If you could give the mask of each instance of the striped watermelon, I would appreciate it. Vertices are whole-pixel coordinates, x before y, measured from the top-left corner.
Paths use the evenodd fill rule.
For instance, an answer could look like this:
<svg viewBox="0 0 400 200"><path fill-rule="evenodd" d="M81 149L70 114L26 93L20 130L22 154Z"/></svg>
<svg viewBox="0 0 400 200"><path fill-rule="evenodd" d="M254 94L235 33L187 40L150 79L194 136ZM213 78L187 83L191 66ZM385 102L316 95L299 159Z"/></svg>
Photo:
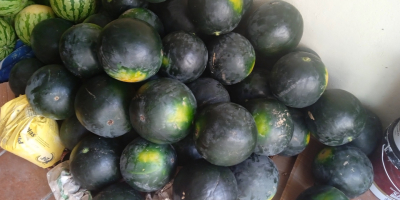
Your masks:
<svg viewBox="0 0 400 200"><path fill-rule="evenodd" d="M4 20L10 24L10 25L14 27L15 20L16 16L18 13L16 13L14 14L1 17ZM36 4L35 3L35 2L31 0L30 0L25 4L24 8L30 5Z"/></svg>
<svg viewBox="0 0 400 200"><path fill-rule="evenodd" d="M0 19L0 60L4 59L7 56L13 51L15 45L16 39L15 33L14 30L11 25L10 25L6 22L4 20Z"/></svg>
<svg viewBox="0 0 400 200"><path fill-rule="evenodd" d="M56 17L55 16L55 15L51 8L47 6L35 4L36 5L31 5L25 8L17 14L17 15L15 19L15 31L18 37L26 44L30 46L30 39L31 33L34 27L40 22L47 19Z"/></svg>
<svg viewBox="0 0 400 200"><path fill-rule="evenodd" d="M97 4L96 0L50 0L51 7L52 7L57 16L64 19L75 22L80 22L87 18L89 16L95 13Z"/></svg>
<svg viewBox="0 0 400 200"><path fill-rule="evenodd" d="M23 9L27 2L27 0L0 0L0 16L5 16L12 15L17 13L21 10Z"/></svg>

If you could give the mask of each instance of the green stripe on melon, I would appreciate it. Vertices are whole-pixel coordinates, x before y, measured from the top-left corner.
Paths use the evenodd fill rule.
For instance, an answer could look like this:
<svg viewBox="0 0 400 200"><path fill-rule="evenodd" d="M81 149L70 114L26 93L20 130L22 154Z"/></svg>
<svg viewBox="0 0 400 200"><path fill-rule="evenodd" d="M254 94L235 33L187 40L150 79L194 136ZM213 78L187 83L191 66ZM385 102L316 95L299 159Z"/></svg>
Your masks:
<svg viewBox="0 0 400 200"><path fill-rule="evenodd" d="M1 19L0 20L0 60L4 59L7 56L13 51L15 44L16 40L16 36L14 30L11 25L10 25L5 21Z"/></svg>
<svg viewBox="0 0 400 200"><path fill-rule="evenodd" d="M47 6L34 4L36 5L31 5L25 8L20 12L17 15L15 19L15 31L18 37L26 44L30 46L30 39L31 33L34 27L40 22L47 19L56 17L55 16L55 15L51 8Z"/></svg>
<svg viewBox="0 0 400 200"><path fill-rule="evenodd" d="M13 15L19 12L19 11L23 9L27 2L27 0L0 0L0 16L4 16Z"/></svg>
<svg viewBox="0 0 400 200"><path fill-rule="evenodd" d="M1 18L7 22L13 27L14 27L16 15L19 13L15 13L15 14L5 16L1 17ZM23 8L24 8L31 5L35 4L35 2L31 0L29 0L25 5Z"/></svg>
<svg viewBox="0 0 400 200"><path fill-rule="evenodd" d="M96 0L50 0L50 3L52 8L58 17L71 21L76 22L80 22L84 20L89 16L95 13L97 4L96 5Z"/></svg>

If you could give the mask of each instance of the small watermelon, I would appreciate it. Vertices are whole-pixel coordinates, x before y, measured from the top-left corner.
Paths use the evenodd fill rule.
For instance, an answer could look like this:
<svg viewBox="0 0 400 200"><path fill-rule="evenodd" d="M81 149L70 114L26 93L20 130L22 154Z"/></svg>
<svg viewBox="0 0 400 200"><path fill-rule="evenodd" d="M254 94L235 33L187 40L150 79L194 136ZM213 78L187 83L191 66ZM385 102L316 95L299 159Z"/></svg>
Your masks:
<svg viewBox="0 0 400 200"><path fill-rule="evenodd" d="M17 39L14 30L11 25L10 25L6 22L4 20L0 19L0 60L2 60L10 54L13 50L15 46L16 41Z"/></svg>
<svg viewBox="0 0 400 200"><path fill-rule="evenodd" d="M81 22L84 20L89 16L95 13L97 6L97 4L96 0L50 0L50 3L53 10L58 17L74 22Z"/></svg>
<svg viewBox="0 0 400 200"><path fill-rule="evenodd" d="M247 77L252 71L254 67L256 58L255 52L250 42L243 36L237 33L232 32L218 37L207 44L208 52L208 62L207 67L210 71L212 77L220 82L224 85L230 85L238 83Z"/></svg>
<svg viewBox="0 0 400 200"><path fill-rule="evenodd" d="M223 102L228 102L230 101L230 97L228 92L221 83L214 79L210 78L199 78L194 81L188 84L187 85L194 95L196 99L198 108L201 108L211 104Z"/></svg>
<svg viewBox="0 0 400 200"><path fill-rule="evenodd" d="M182 31L171 33L164 37L162 41L164 54L163 57L162 66L160 69L160 73L168 77L173 78L185 83L193 81L200 77L204 71L206 67L208 55L208 52L206 47L202 40L193 34Z"/></svg>
<svg viewBox="0 0 400 200"><path fill-rule="evenodd" d="M145 8L149 5L148 4L146 0L101 0L101 5L102 3L103 8L110 16L114 18L118 18L122 13L129 9L134 8L139 8L137 7Z"/></svg>
<svg viewBox="0 0 400 200"><path fill-rule="evenodd" d="M15 19L15 31L18 37L26 44L30 46L30 39L33 28L40 22L50 18L54 18L56 16L51 8L47 6L34 4L27 7L18 13Z"/></svg>
<svg viewBox="0 0 400 200"><path fill-rule="evenodd" d="M108 200L112 199L125 200L143 200L143 198L141 194L126 183L122 182L111 185L104 189L93 198L93 200Z"/></svg>
<svg viewBox="0 0 400 200"><path fill-rule="evenodd" d="M297 200L345 200L350 200L345 194L336 188L335 187L324 185L320 185L322 186L314 186L310 187L302 192L296 199Z"/></svg>
<svg viewBox="0 0 400 200"><path fill-rule="evenodd" d="M95 24L103 28L109 23L113 20L108 14L104 13L97 13L90 16L83 21L83 23L90 23Z"/></svg>
<svg viewBox="0 0 400 200"><path fill-rule="evenodd" d="M42 62L35 58L30 58L22 60L15 64L11 70L9 78L9 85L14 94L17 96L25 94L25 90L29 79L32 75L33 74L44 65Z"/></svg>
<svg viewBox="0 0 400 200"><path fill-rule="evenodd" d="M175 151L172 146L167 144L161 145L152 143L142 138L137 138L126 147L123 152L120 159L120 167L123 178L130 186L139 191L144 192L152 192L160 189L171 180L174 174L176 166L177 158Z"/></svg>
<svg viewBox="0 0 400 200"><path fill-rule="evenodd" d="M154 28L155 28L161 37L165 36L164 35L164 27L161 21L156 14L149 10L145 8L133 8L124 12L119 18L129 18L138 19L148 23L149 24Z"/></svg>
<svg viewBox="0 0 400 200"><path fill-rule="evenodd" d="M0 6L1 4L0 11L0 16L7 16L11 15L16 14L23 9L27 2L27 0L0 0Z"/></svg>

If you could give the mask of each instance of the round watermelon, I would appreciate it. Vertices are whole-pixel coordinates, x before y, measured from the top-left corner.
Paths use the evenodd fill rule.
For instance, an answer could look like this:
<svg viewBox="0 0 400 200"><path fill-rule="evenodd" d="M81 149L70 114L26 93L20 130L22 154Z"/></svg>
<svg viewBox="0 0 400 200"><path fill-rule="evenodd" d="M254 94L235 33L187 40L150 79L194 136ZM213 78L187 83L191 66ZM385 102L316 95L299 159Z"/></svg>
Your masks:
<svg viewBox="0 0 400 200"><path fill-rule="evenodd" d="M161 144L168 144L176 142L186 137L189 133L196 110L196 100L190 89L182 83L176 80L168 78L161 78L148 82L142 86L131 101L129 110L131 122L137 133L144 138L154 143Z"/></svg>
<svg viewBox="0 0 400 200"><path fill-rule="evenodd" d="M1 45L0 52L0 60L2 60L10 54L14 49L17 38L16 37L14 30L11 25L4 21L5 20L0 19L0 47Z"/></svg>
<svg viewBox="0 0 400 200"><path fill-rule="evenodd" d="M15 31L18 37L26 44L30 46L30 39L33 28L40 22L50 18L54 18L55 16L54 12L53 11L50 7L42 5L39 5L35 4L24 8L23 10L18 13L15 19Z"/></svg>
<svg viewBox="0 0 400 200"><path fill-rule="evenodd" d="M74 101L81 82L77 77L73 76L66 68L61 65L47 65L37 70L30 78L27 83L27 86L25 91L27 99L35 112L43 116L56 120L62 120L68 118L74 114Z"/></svg>
<svg viewBox="0 0 400 200"><path fill-rule="evenodd" d="M98 57L106 73L116 79L125 82L137 82L145 80L157 73L161 66L162 56L162 46L161 39L156 30L152 28L149 24L140 20L128 18L121 18L113 21L106 26L101 33L100 38L100 43L98 53Z"/></svg>
<svg viewBox="0 0 400 200"><path fill-rule="evenodd" d="M325 185L321 185L319 186L312 186L302 192L296 199L297 200L329 200L327 199L336 200L350 200L345 194L336 188L331 186Z"/></svg>
<svg viewBox="0 0 400 200"><path fill-rule="evenodd" d="M129 18L138 19L148 23L149 24L154 28L155 28L161 37L165 36L164 35L164 29L163 25L161 21L156 14L149 10L145 8L133 8L124 12L119 18Z"/></svg>
<svg viewBox="0 0 400 200"><path fill-rule="evenodd" d="M143 200L143 196L137 191L131 187L126 183L122 182L111 185L104 189L93 198L93 200L108 200L112 199L121 200Z"/></svg>
<svg viewBox="0 0 400 200"><path fill-rule="evenodd" d="M28 0L0 0L0 6L1 4L0 11L0 16L7 16L11 15L16 14L23 9L26 4Z"/></svg>
<svg viewBox="0 0 400 200"><path fill-rule="evenodd" d="M103 72L102 66L100 64L97 58L98 41L102 28L94 24L86 23L81 23L70 28L63 34L59 42L59 53L61 57L62 61L68 70L78 77L86 79Z"/></svg>
<svg viewBox="0 0 400 200"><path fill-rule="evenodd" d="M173 78L185 83L193 81L200 77L204 71L206 67L208 55L208 52L206 47L202 40L193 34L181 31L171 33L164 37L162 41L164 54L162 63L162 67L160 69L160 73L168 77Z"/></svg>
<svg viewBox="0 0 400 200"><path fill-rule="evenodd" d="M81 22L87 18L89 16L95 13L97 6L97 1L95 0L50 0L50 3L53 10L58 17L74 22Z"/></svg>
<svg viewBox="0 0 400 200"><path fill-rule="evenodd" d="M253 153L257 140L257 128L253 118L249 112L243 107L237 104L228 102L226 103L218 103L210 105L202 109L195 119L195 144L198 151L202 156L205 159L212 164L222 166L230 166L238 164L245 160Z"/></svg>
<svg viewBox="0 0 400 200"><path fill-rule="evenodd" d="M360 101L352 94L344 90L338 89L330 89L325 91L323 95L319 98L317 102L310 106L304 109L307 114L306 119L307 126L313 136L317 138L322 143L329 146L339 146L350 142L359 136L366 123L366 117L365 110Z"/></svg>
<svg viewBox="0 0 400 200"><path fill-rule="evenodd" d="M138 138L131 142L124 150L120 159L120 167L123 178L130 186L139 191L144 192L152 192L160 189L171 180L175 172L177 157L175 151L172 146L167 144L161 145L152 143L142 138Z"/></svg>
<svg viewBox="0 0 400 200"><path fill-rule="evenodd" d="M27 58L29 59L24 59L15 64L12 68L10 73L9 80L9 84L10 88L17 97L21 95L25 94L25 91L29 78L40 68L45 65L37 59L35 58Z"/></svg>
<svg viewBox="0 0 400 200"><path fill-rule="evenodd" d="M218 37L207 44L208 52L208 62L207 66L210 71L212 77L220 82L224 85L230 85L235 84L240 82L248 76L252 71L254 67L256 58L255 52L250 42L246 38L241 35L237 33L232 32Z"/></svg>
<svg viewBox="0 0 400 200"><path fill-rule="evenodd" d="M373 167L370 160L368 158L361 150L355 147L345 146L339 146L335 147L326 147L319 152L315 158L312 167L312 172L317 183L321 184L334 186L341 191L347 196L351 198L354 198L366 192L372 185L374 176Z"/></svg>

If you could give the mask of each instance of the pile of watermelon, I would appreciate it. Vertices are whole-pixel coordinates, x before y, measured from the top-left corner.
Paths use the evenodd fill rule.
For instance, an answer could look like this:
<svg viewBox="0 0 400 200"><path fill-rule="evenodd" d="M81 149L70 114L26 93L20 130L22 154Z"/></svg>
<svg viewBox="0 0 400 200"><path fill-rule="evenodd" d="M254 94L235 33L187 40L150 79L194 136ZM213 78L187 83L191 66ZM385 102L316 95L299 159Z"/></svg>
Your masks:
<svg viewBox="0 0 400 200"><path fill-rule="evenodd" d="M36 57L18 62L11 71L9 84L16 96L25 94L34 111L43 116L60 121L60 140L70 151L70 168L75 181L83 188L90 190L97 200L115 198L144 199L144 194L158 192L172 183L174 199L243 199L272 199L277 190L280 175L270 156L296 156L306 148L311 136L327 146L314 159L313 173L320 186L307 189L298 199L323 199L328 196L333 199L347 199L361 195L371 187L373 176L372 166L367 156L374 150L383 130L378 117L366 109L354 95L342 89L328 89L328 71L318 54L309 48L298 46L303 34L303 19L299 11L291 4L279 0L267 1L260 5L254 5L252 0L54 0L48 1L0 0L0 47L0 60L9 54L18 38L33 49Z"/></svg>

